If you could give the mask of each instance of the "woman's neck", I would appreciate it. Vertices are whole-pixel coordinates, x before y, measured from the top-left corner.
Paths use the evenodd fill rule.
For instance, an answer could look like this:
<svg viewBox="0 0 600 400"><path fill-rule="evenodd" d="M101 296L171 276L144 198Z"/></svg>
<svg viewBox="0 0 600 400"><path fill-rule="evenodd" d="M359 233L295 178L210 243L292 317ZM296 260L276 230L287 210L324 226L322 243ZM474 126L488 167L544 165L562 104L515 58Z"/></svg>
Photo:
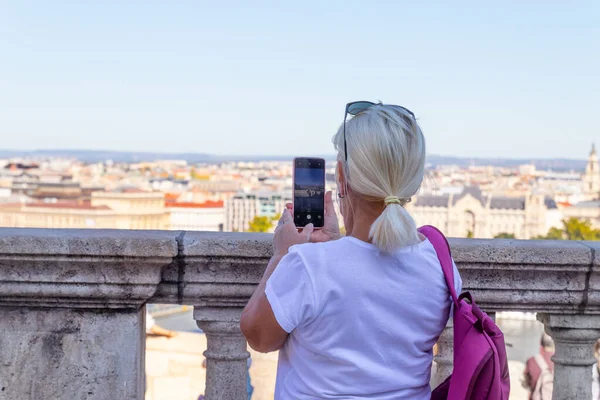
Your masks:
<svg viewBox="0 0 600 400"><path fill-rule="evenodd" d="M354 208L352 230L349 235L365 242L371 243L369 236L370 229L373 223L379 216L383 210L383 205L378 205L372 202L368 202L362 199L358 201L362 204L356 204Z"/></svg>

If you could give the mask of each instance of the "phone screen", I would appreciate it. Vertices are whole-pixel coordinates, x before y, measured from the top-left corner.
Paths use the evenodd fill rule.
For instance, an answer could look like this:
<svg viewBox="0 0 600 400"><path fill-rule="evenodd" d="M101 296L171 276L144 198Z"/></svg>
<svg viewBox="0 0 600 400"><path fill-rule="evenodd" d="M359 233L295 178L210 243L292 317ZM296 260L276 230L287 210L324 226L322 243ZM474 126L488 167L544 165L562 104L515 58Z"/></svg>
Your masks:
<svg viewBox="0 0 600 400"><path fill-rule="evenodd" d="M311 223L316 227L323 227L324 217L325 170L325 160L318 158L296 158L294 161L294 221L296 226L303 227Z"/></svg>

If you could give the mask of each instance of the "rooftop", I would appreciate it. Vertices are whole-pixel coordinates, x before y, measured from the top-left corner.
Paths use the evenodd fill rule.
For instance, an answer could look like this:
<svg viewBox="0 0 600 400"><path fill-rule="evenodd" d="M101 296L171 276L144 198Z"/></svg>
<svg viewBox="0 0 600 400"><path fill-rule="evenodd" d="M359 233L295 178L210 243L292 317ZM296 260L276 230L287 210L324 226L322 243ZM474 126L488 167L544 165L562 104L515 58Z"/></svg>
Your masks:
<svg viewBox="0 0 600 400"><path fill-rule="evenodd" d="M167 207L176 208L224 208L224 201L207 201L202 203L196 202L168 202L164 205Z"/></svg>
<svg viewBox="0 0 600 400"><path fill-rule="evenodd" d="M98 206L94 206L88 201L59 201L54 203L46 202L39 202L17 203L16 202L10 203L0 203L0 208L37 208L60 209L94 210L111 210L111 208L107 206L103 205Z"/></svg>
<svg viewBox="0 0 600 400"><path fill-rule="evenodd" d="M505 209L524 210L526 205L526 198L522 196L517 197L499 196L492 195L484 196L481 190L478 186L467 186L460 194L452 196L452 205L454 205L468 194L477 200L485 207L489 199L491 209ZM416 206L429 207L448 207L451 195L445 194L443 195L428 195L418 196L415 203ZM544 197L544 203L548 209L556 209L558 204L550 197Z"/></svg>

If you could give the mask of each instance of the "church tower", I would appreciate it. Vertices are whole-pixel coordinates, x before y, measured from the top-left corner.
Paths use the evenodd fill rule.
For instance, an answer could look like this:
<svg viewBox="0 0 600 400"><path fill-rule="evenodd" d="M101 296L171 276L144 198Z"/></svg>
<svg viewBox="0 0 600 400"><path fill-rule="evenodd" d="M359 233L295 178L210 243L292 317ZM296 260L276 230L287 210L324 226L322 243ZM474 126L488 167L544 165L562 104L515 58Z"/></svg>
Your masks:
<svg viewBox="0 0 600 400"><path fill-rule="evenodd" d="M592 144L592 148L588 158L588 161L583 181L584 181L584 190L585 196L587 200L597 200L600 196L600 168L597 154L595 144Z"/></svg>

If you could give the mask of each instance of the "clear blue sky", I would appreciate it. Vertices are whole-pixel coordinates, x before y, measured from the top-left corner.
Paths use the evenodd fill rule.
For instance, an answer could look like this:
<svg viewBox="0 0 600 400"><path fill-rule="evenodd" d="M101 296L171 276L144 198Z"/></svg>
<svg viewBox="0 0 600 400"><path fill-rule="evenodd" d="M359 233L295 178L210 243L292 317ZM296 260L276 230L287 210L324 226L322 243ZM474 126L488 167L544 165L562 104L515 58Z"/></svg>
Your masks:
<svg viewBox="0 0 600 400"><path fill-rule="evenodd" d="M356 100L377 100L404 105L417 114L433 154L487 157L558 157L585 158L592 141L600 142L600 1L419 2L415 1L207 1L0 1L0 149L58 148L151 151L188 151L227 154L303 155L332 153L331 137L342 120L345 102Z"/></svg>

